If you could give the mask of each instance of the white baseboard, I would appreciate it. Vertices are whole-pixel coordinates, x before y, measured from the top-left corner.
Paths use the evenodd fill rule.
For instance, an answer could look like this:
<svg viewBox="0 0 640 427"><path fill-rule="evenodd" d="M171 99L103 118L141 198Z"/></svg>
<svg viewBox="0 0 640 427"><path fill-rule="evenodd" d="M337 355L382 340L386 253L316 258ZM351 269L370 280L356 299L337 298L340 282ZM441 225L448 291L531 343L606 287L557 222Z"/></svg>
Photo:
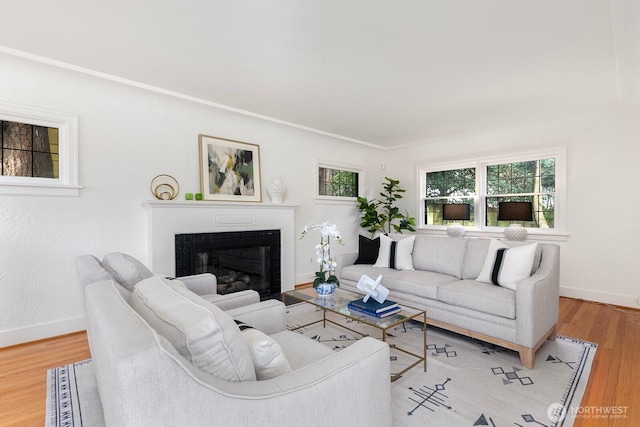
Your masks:
<svg viewBox="0 0 640 427"><path fill-rule="evenodd" d="M639 297L636 295L627 295L589 290L567 287L560 287L560 295L572 298L580 299L621 306L628 307L636 309L640 309L640 304L638 304Z"/></svg>
<svg viewBox="0 0 640 427"><path fill-rule="evenodd" d="M0 348L24 343L85 330L86 326L85 318L82 316L79 317L21 328L0 332Z"/></svg>

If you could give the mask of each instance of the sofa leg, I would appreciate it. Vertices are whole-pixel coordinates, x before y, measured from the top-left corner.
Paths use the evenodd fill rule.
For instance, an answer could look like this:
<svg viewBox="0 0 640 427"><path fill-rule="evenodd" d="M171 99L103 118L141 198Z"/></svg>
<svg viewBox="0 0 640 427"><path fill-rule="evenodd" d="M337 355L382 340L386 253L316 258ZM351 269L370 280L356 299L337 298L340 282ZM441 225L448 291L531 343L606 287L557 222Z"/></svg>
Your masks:
<svg viewBox="0 0 640 427"><path fill-rule="evenodd" d="M556 326L554 325L547 338L547 340L551 341L555 341L556 339Z"/></svg>
<svg viewBox="0 0 640 427"><path fill-rule="evenodd" d="M534 368L535 358L535 350L532 348L522 348L519 352L521 365L528 369L532 369Z"/></svg>

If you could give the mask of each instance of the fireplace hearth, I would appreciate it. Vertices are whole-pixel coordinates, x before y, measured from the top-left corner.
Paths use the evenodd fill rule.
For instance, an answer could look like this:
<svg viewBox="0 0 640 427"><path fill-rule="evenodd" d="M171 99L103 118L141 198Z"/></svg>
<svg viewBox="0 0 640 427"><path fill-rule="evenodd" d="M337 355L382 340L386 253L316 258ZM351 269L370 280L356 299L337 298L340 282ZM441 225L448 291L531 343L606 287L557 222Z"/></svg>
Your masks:
<svg viewBox="0 0 640 427"><path fill-rule="evenodd" d="M219 294L223 294L250 289L257 291L263 299L273 298L281 293L281 243L280 230L259 230L257 231L242 231L203 233L175 234L175 254L176 276L183 276L192 274L211 273L217 277Z"/></svg>

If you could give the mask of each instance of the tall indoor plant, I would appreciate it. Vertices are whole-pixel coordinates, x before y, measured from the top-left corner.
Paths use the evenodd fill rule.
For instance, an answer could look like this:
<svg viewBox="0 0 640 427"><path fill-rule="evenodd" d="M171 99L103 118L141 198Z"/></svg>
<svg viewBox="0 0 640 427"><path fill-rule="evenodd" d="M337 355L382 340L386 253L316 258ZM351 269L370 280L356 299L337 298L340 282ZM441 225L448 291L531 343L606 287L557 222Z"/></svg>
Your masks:
<svg viewBox="0 0 640 427"><path fill-rule="evenodd" d="M395 180L385 176L385 181L382 186L383 190L380 194L382 200L375 199L369 200L362 197L357 198L359 204L358 208L361 214L361 221L360 226L366 229L373 234L378 231L387 234L393 230L397 233L402 233L403 230L411 231L415 231L415 218L409 216L408 212L405 214L400 213L399 208L394 206L395 202L403 198L402 194L406 191L399 186L399 180Z"/></svg>

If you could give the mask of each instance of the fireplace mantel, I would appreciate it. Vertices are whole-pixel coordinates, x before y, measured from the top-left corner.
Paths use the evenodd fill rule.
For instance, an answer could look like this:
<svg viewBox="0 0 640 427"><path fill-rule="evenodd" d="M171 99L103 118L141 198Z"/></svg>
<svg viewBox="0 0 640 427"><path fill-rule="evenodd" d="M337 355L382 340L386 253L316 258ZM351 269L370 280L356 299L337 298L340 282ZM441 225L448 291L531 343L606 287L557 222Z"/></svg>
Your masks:
<svg viewBox="0 0 640 427"><path fill-rule="evenodd" d="M197 201L171 201L150 200L141 202L147 211L147 237L148 263L153 272L175 276L175 235L189 233L206 233L226 231L239 231L279 229L281 233L281 285L282 291L292 290L294 286L295 220L295 205L256 203L232 203Z"/></svg>

